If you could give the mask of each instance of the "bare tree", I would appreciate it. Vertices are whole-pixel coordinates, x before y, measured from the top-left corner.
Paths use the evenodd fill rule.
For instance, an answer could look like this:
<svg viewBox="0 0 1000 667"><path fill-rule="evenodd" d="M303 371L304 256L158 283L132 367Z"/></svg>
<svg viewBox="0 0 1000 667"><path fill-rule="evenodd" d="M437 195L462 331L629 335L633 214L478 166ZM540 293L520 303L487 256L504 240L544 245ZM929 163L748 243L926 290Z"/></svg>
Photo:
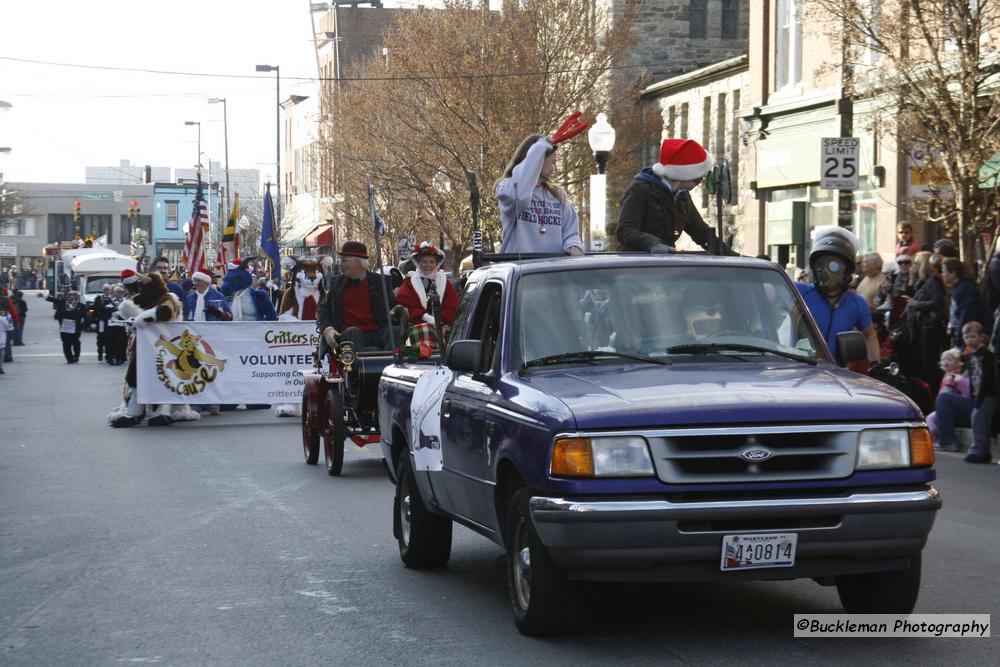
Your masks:
<svg viewBox="0 0 1000 667"><path fill-rule="evenodd" d="M998 232L996 177L983 183L979 172L1000 147L1000 0L805 0L804 5L813 25L843 37L845 92L874 104L872 117L886 137L894 136L899 150L910 155L915 146L926 146L939 160L950 187L932 191L929 202L909 202L910 209L940 223L945 234L958 234L963 261L971 259L975 235L981 231Z"/></svg>
<svg viewBox="0 0 1000 667"><path fill-rule="evenodd" d="M469 0L446 0L444 9L417 11L403 17L383 38L391 58L372 57L331 90L325 107L334 110L335 124L328 133L325 149L333 165L331 191L343 194L337 215L349 236L371 237L364 177L369 173L376 185L377 200L390 237L414 235L444 241L447 247L464 250L471 246L471 224L466 172L476 172L482 193L482 218L486 240L500 240L500 220L492 188L517 144L530 133L550 134L570 112L580 108L589 119L609 106L610 83L609 68L622 61L631 42L632 9L613 17L599 13L591 0L527 0L518 4L506 3L504 11L488 11L483 4ZM583 199L579 190L592 169L590 152L583 137L559 150L559 180L577 202ZM627 119L613 119L622 137L634 136Z"/></svg>

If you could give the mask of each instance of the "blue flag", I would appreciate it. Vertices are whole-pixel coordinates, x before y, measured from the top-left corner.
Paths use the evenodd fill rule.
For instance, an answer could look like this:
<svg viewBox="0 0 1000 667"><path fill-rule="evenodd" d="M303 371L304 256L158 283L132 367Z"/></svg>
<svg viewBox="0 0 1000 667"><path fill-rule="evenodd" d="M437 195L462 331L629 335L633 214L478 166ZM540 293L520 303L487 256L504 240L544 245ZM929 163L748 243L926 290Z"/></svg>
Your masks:
<svg viewBox="0 0 1000 667"><path fill-rule="evenodd" d="M265 195L262 231L260 246L263 253L270 259L272 264L271 273L271 280L280 281L281 275L279 248L276 238L276 230L274 220L274 210L271 196L269 190Z"/></svg>

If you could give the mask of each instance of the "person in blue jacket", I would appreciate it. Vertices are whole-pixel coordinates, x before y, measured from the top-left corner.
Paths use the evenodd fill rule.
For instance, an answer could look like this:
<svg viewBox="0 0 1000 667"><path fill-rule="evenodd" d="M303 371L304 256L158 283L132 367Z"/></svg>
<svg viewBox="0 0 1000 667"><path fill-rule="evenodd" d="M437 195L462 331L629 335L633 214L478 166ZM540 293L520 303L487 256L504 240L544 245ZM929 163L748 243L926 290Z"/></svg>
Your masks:
<svg viewBox="0 0 1000 667"><path fill-rule="evenodd" d="M212 279L208 274L198 271L191 276L194 284L194 290L185 297L183 315L185 321L228 321L232 320L231 310L229 300L212 285Z"/></svg>
<svg viewBox="0 0 1000 667"><path fill-rule="evenodd" d="M950 311L948 329L954 347L964 348L962 332L964 326L970 322L980 322L988 341L993 329L994 318L985 298L974 283L966 277L965 267L959 258L946 258L942 265L942 280L951 290Z"/></svg>
<svg viewBox="0 0 1000 667"><path fill-rule="evenodd" d="M855 330L861 332L865 338L869 362L879 361L880 355L879 346L868 303L863 297L849 289L857 253L857 240L853 233L842 227L833 225L816 228L813 233L813 246L809 256L809 264L814 284L795 283L826 341L831 353L837 356L837 333ZM838 358L837 363L844 365L843 361Z"/></svg>

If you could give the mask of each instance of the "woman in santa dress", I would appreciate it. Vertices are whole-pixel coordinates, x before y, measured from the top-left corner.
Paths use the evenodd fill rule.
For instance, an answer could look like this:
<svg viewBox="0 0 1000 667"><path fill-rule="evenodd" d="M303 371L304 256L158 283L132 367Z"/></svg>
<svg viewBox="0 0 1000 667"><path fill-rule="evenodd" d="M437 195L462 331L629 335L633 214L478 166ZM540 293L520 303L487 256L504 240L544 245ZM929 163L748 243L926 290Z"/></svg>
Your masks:
<svg viewBox="0 0 1000 667"><path fill-rule="evenodd" d="M441 329L445 332L451 329L455 317L459 300L457 292L445 275L439 268L445 257L444 253L428 242L422 242L412 256L416 269L410 272L396 294L396 303L407 308L410 324L416 326L423 324L433 331L437 323L432 315L428 312L428 292L435 291L439 297L440 304Z"/></svg>

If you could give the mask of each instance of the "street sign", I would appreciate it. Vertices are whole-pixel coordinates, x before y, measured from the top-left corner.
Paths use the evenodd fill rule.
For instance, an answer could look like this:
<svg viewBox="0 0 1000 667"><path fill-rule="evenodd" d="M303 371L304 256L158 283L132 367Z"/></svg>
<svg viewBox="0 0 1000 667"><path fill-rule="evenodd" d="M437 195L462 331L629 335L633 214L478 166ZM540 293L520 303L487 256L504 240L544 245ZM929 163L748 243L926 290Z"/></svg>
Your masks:
<svg viewBox="0 0 1000 667"><path fill-rule="evenodd" d="M81 198L85 200L111 200L112 198L111 193L105 192L84 192Z"/></svg>
<svg viewBox="0 0 1000 667"><path fill-rule="evenodd" d="M114 192L113 190L113 201L118 202L124 201L123 200L123 191L119 190L115 190Z"/></svg>
<svg viewBox="0 0 1000 667"><path fill-rule="evenodd" d="M859 185L860 139L853 137L821 138L821 188L850 190L857 189Z"/></svg>
<svg viewBox="0 0 1000 667"><path fill-rule="evenodd" d="M17 243L2 242L0 245L0 256L11 257L17 257Z"/></svg>

